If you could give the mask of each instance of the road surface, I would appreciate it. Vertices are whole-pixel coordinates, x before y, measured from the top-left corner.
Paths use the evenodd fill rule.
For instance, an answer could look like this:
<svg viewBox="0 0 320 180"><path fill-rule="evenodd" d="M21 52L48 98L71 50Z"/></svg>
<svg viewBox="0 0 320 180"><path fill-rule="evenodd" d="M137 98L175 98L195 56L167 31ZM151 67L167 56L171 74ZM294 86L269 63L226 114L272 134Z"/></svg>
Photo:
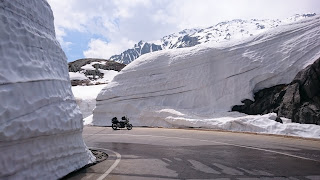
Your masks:
<svg viewBox="0 0 320 180"><path fill-rule="evenodd" d="M83 133L84 140L88 147L99 149L109 154L108 160L85 169L73 174L69 179L121 179L125 180L170 179L237 179L241 180L266 179L285 179L320 180L320 140L311 140L296 138L238 133L189 129L142 128L134 128L130 131L124 129L115 131L108 127L99 127L85 126Z"/></svg>

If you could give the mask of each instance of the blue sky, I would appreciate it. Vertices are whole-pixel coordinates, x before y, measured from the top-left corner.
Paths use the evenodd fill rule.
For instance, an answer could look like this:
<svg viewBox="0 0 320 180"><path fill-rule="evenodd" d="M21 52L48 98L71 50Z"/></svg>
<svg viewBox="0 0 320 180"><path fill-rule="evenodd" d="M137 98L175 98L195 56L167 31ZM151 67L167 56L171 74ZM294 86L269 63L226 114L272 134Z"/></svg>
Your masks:
<svg viewBox="0 0 320 180"><path fill-rule="evenodd" d="M80 32L75 30L66 30L66 36L64 37L64 41L68 42L72 42L66 47L64 47L64 50L69 60L73 60L83 58L83 52L86 48L87 50L87 45L89 42L91 38L92 34Z"/></svg>
<svg viewBox="0 0 320 180"><path fill-rule="evenodd" d="M249 19L253 18L262 19L283 19L298 14L310 12L320 13L320 0L217 0L47 0L52 8L55 19L55 27L57 38L66 54L69 62L82 58L102 58L107 59L112 55L118 54L131 47L140 40L149 41L155 41L166 35L188 28L203 27L211 26L223 21L235 19Z"/></svg>
<svg viewBox="0 0 320 180"><path fill-rule="evenodd" d="M65 30L66 35L64 37L63 41L67 42L71 42L67 45L65 45L64 44L63 49L67 55L68 61L71 61L79 59L84 58L84 56L83 52L87 49L88 49L88 45L92 38L93 39L100 39L103 41L107 42L109 41L102 36L98 34L83 32L78 31L74 30Z"/></svg>

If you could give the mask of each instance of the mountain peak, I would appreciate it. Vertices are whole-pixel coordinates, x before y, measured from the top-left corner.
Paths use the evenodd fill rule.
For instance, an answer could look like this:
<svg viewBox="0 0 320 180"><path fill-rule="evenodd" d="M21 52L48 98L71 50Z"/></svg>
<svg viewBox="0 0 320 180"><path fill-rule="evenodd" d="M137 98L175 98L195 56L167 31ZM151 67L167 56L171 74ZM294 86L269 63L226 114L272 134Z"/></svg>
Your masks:
<svg viewBox="0 0 320 180"><path fill-rule="evenodd" d="M122 54L112 56L110 60L126 64L128 64L137 58L144 54L164 49L173 49L180 48L189 47L209 42L213 42L218 43L246 38L251 36L256 35L267 30L286 24L291 23L307 18L312 17L316 15L316 13L306 13L302 14L297 14L284 20L274 19L273 20L267 19L260 20L256 19L247 20L237 19L226 21L221 22L213 26L206 28L195 28L185 29L179 32L170 34L165 36L160 40L161 44L149 43L141 40L136 44L134 45L133 49L129 49L121 53Z"/></svg>

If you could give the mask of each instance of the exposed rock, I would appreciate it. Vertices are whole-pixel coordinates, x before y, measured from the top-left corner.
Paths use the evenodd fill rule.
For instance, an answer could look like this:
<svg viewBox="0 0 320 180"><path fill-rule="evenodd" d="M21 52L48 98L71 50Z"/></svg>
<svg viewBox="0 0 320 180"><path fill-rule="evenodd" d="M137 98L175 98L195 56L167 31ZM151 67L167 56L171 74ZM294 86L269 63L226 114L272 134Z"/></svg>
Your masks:
<svg viewBox="0 0 320 180"><path fill-rule="evenodd" d="M89 64L93 62L100 62L104 64L97 64L93 65L95 68L107 70L114 70L119 72L127 65L116 62L108 60L103 59L89 58L84 58L86 59L81 59L71 62L68 63L68 66L69 72L78 72L82 70L83 69L81 69L84 65Z"/></svg>
<svg viewBox="0 0 320 180"><path fill-rule="evenodd" d="M178 46L176 47L178 48L182 48L196 46L194 45L200 44L199 39L196 37L192 37L188 35L186 35L181 38L180 36L179 40L181 44Z"/></svg>
<svg viewBox="0 0 320 180"><path fill-rule="evenodd" d="M278 116L277 117L275 121L281 123L283 123L282 119Z"/></svg>
<svg viewBox="0 0 320 180"><path fill-rule="evenodd" d="M320 125L320 57L319 59L298 73L294 79L290 84L286 85L280 85L258 91L254 96L255 101L247 100L243 100L244 105L237 105L232 108L233 111L237 111L252 115L257 114L264 114L272 112L276 112L281 117L285 117L290 119L294 122L310 124L316 124Z"/></svg>
<svg viewBox="0 0 320 180"><path fill-rule="evenodd" d="M74 86L82 85L83 86L91 85L90 80L86 79L84 80L71 80L71 85Z"/></svg>
<svg viewBox="0 0 320 180"><path fill-rule="evenodd" d="M320 115L319 104L317 104L310 102L306 102L299 108L297 113L295 115L295 119L296 121L299 117L299 121L300 123L311 124L316 124L320 125Z"/></svg>
<svg viewBox="0 0 320 180"><path fill-rule="evenodd" d="M244 105L237 105L232 108L233 111L237 111L246 113L250 115L263 114L265 114L269 112L273 112L278 111L279 107L275 106L280 103L285 93L284 89L286 88L286 85L278 85L273 87L264 89L259 91L255 94L255 101L254 101L247 99L243 100Z"/></svg>
<svg viewBox="0 0 320 180"><path fill-rule="evenodd" d="M83 85L91 85L104 84L109 83L107 79L102 80L104 78L106 71L103 70L111 70L120 72L120 71L127 65L116 62L108 60L103 59L88 58L84 59L80 59L73 62L69 62L68 65L71 83L72 86ZM72 73L77 73L82 75L82 77L72 77Z"/></svg>
<svg viewBox="0 0 320 180"><path fill-rule="evenodd" d="M130 49L127 50L118 55L111 56L110 59L110 60L118 62L125 64L128 64L142 55L148 53L156 51L162 50L162 49L161 45L157 45L153 43L149 43L141 41L137 44L135 44L134 48Z"/></svg>
<svg viewBox="0 0 320 180"><path fill-rule="evenodd" d="M299 85L298 83L294 83L294 84L287 86L285 90L284 91L285 93L280 103L277 103L274 105L278 106L278 104L280 104L278 112L278 115L283 117L287 117L291 119L292 119L293 115L293 110L298 108L300 101Z"/></svg>

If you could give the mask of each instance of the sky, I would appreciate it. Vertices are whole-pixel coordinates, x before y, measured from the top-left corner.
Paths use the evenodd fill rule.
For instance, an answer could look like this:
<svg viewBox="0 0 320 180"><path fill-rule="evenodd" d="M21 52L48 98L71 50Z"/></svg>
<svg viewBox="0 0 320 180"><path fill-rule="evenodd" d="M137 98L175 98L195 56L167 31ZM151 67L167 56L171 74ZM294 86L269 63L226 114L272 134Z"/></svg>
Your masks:
<svg viewBox="0 0 320 180"><path fill-rule="evenodd" d="M297 14L308 13L310 12L320 14L320 0L48 0L53 12L55 26L56 36L67 56L69 62L82 58L99 58L108 59L111 55L119 54L125 50L132 47L141 40L149 42L155 42L165 36L189 28L201 28L212 26L220 22L235 19L283 19Z"/></svg>

